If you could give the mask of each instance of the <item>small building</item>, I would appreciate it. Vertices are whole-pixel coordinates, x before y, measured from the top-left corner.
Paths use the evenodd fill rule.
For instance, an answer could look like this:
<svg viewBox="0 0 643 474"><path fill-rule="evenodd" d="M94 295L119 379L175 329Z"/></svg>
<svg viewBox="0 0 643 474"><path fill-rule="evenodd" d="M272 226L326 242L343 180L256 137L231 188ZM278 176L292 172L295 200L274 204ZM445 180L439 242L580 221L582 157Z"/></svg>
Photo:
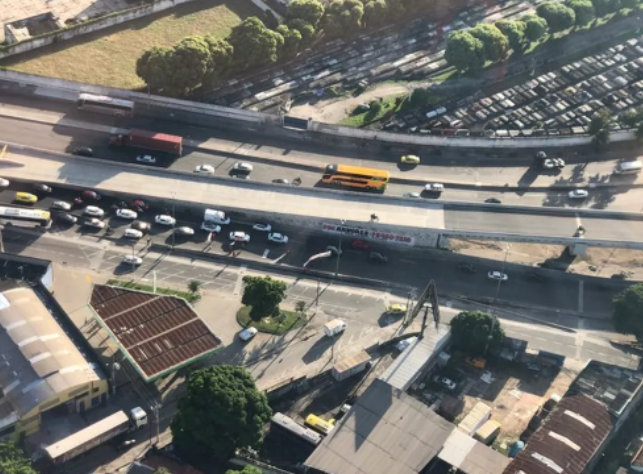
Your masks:
<svg viewBox="0 0 643 474"><path fill-rule="evenodd" d="M332 370L332 375L338 382L346 379L365 370L370 365L371 357L365 351L361 351L358 353L342 360L335 365Z"/></svg>
<svg viewBox="0 0 643 474"><path fill-rule="evenodd" d="M491 415L491 408L482 402L478 402L458 425L458 428L469 436L473 436L476 431L490 419Z"/></svg>

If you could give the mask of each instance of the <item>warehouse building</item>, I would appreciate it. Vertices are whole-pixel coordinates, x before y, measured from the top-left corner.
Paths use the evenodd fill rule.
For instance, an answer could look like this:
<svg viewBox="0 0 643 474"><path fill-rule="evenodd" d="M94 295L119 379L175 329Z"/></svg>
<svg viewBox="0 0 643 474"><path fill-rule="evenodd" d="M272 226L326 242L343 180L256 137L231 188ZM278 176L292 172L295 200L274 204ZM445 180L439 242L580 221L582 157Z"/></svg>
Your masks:
<svg viewBox="0 0 643 474"><path fill-rule="evenodd" d="M17 433L32 434L38 431L45 413L81 413L106 401L108 392L108 381L96 364L88 360L65 329L64 321L57 319L54 305L49 309L48 294L40 288L3 280L0 296L0 439Z"/></svg>

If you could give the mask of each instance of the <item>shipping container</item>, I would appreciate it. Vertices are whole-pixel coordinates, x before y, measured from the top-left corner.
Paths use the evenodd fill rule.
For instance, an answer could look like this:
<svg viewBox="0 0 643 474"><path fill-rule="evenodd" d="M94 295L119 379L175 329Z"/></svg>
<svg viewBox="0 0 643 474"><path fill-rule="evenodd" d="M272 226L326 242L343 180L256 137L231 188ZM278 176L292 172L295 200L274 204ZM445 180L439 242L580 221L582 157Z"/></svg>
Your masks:
<svg viewBox="0 0 643 474"><path fill-rule="evenodd" d="M182 151L183 137L138 129L133 129L127 134L121 134L110 137L109 144L112 146L128 146L181 155Z"/></svg>
<svg viewBox="0 0 643 474"><path fill-rule="evenodd" d="M461 422L457 427L471 437L484 423L485 423L491 418L491 408L483 403L479 401Z"/></svg>
<svg viewBox="0 0 643 474"><path fill-rule="evenodd" d="M487 445L491 445L499 433L501 428L501 424L494 420L488 420L474 433L474 438L483 443Z"/></svg>
<svg viewBox="0 0 643 474"><path fill-rule="evenodd" d="M332 368L332 375L335 380L340 381L344 380L366 369L370 365L371 357L365 351L361 351L360 353L340 361Z"/></svg>

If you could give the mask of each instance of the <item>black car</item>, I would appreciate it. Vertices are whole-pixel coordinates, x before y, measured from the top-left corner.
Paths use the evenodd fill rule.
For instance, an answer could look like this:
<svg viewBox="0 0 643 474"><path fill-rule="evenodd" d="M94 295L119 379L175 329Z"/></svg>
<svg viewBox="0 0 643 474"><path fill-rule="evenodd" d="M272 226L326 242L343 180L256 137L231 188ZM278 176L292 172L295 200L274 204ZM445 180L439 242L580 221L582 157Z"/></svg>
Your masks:
<svg viewBox="0 0 643 474"><path fill-rule="evenodd" d="M495 198L489 198L484 201L486 203L500 204L503 202L499 199Z"/></svg>
<svg viewBox="0 0 643 474"><path fill-rule="evenodd" d="M387 263L388 261L388 257L378 252L371 252L369 255L369 260L370 260L377 263Z"/></svg>
<svg viewBox="0 0 643 474"><path fill-rule="evenodd" d="M77 217L71 214L64 212L60 212L55 214L54 215L54 219L58 222L64 223L67 224L74 224L78 221Z"/></svg>
<svg viewBox="0 0 643 474"><path fill-rule="evenodd" d="M80 147L74 150L73 149L72 154L80 156L90 157L94 156L92 148L86 147Z"/></svg>
<svg viewBox="0 0 643 474"><path fill-rule="evenodd" d="M46 193L50 193L52 192L52 188L49 186L45 184L36 184L33 186L33 190L37 192Z"/></svg>
<svg viewBox="0 0 643 474"><path fill-rule="evenodd" d="M131 228L138 230L144 233L148 232L150 230L151 226L149 223L138 220L136 220L131 224Z"/></svg>
<svg viewBox="0 0 643 474"><path fill-rule="evenodd" d="M472 264L468 263L462 263L458 264L458 269L463 272L471 274L473 274L477 273L477 270Z"/></svg>

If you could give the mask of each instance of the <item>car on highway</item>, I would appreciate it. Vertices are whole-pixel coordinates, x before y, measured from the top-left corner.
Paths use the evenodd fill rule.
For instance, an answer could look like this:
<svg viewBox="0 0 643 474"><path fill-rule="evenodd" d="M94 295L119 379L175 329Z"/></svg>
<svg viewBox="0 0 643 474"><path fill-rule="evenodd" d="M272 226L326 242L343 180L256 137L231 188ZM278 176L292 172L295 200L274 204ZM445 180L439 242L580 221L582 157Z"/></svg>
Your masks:
<svg viewBox="0 0 643 474"><path fill-rule="evenodd" d="M32 189L36 192L47 194L51 193L52 192L52 188L51 187L47 185L42 183L34 184Z"/></svg>
<svg viewBox="0 0 643 474"><path fill-rule="evenodd" d="M251 173L253 170L253 165L243 162L238 162L233 165L233 170L239 172L247 173Z"/></svg>
<svg viewBox="0 0 643 474"><path fill-rule="evenodd" d="M421 161L419 156L413 155L404 155L400 158L400 162L403 164L419 164Z"/></svg>
<svg viewBox="0 0 643 474"><path fill-rule="evenodd" d="M335 246L330 245L326 247L326 251L330 251L332 255L339 256L343 253L342 250L341 250Z"/></svg>
<svg viewBox="0 0 643 474"><path fill-rule="evenodd" d="M407 310L408 309L406 304L392 304L386 306L386 313L389 314L399 315L406 314Z"/></svg>
<svg viewBox="0 0 643 474"><path fill-rule="evenodd" d="M104 214L104 210L96 206L93 206L89 205L91 206L86 206L84 210L83 209L83 214L95 217L103 217L105 213Z"/></svg>
<svg viewBox="0 0 643 474"><path fill-rule="evenodd" d="M198 174L214 175L215 173L215 168L211 165L203 164L205 165L200 165L195 168L194 172Z"/></svg>
<svg viewBox="0 0 643 474"><path fill-rule="evenodd" d="M404 193L403 197L408 198L417 199L421 197L420 193L416 192L415 192Z"/></svg>
<svg viewBox="0 0 643 474"><path fill-rule="evenodd" d="M131 228L137 230L142 231L140 232L146 233L151 229L151 225L148 223L143 221L137 220L136 220L131 223Z"/></svg>
<svg viewBox="0 0 643 474"><path fill-rule="evenodd" d="M268 240L272 242L284 244L287 244L289 240L287 236L280 233L269 233L268 236Z"/></svg>
<svg viewBox="0 0 643 474"><path fill-rule="evenodd" d="M245 232L239 231L234 231L229 233L229 238L231 241L240 242L249 242L250 240L250 235L246 234Z"/></svg>
<svg viewBox="0 0 643 474"><path fill-rule="evenodd" d="M246 342L252 339L258 332L258 330L254 327L248 327L243 330L239 333L239 337L242 341Z"/></svg>
<svg viewBox="0 0 643 474"><path fill-rule="evenodd" d="M256 223L253 226L253 230L259 231L262 232L270 232L272 231L272 227L270 224Z"/></svg>
<svg viewBox="0 0 643 474"><path fill-rule="evenodd" d="M130 207L133 210L140 213L143 212L149 208L149 207L146 202L141 199L136 199L131 202Z"/></svg>
<svg viewBox="0 0 643 474"><path fill-rule="evenodd" d="M425 192L430 193L442 193L444 190L444 184L440 183L429 183L425 185L424 190Z"/></svg>
<svg viewBox="0 0 643 474"><path fill-rule="evenodd" d="M90 219L86 219L83 223L84 226L99 229L101 229L105 227L105 223L97 218L92 218Z"/></svg>
<svg viewBox="0 0 643 474"><path fill-rule="evenodd" d="M371 245L367 242L363 240L357 239L358 240L354 240L351 242L351 246L353 249L360 250L369 250Z"/></svg>
<svg viewBox="0 0 643 474"><path fill-rule="evenodd" d="M75 216L71 214L64 212L59 212L54 214L54 220L61 223L68 224L74 224L78 221L78 217Z"/></svg>
<svg viewBox="0 0 643 474"><path fill-rule="evenodd" d="M92 148L88 147L81 147L74 149L72 152L72 154L80 156L89 157L93 157L94 155Z"/></svg>
<svg viewBox="0 0 643 474"><path fill-rule="evenodd" d="M137 239L139 239L143 237L143 232L139 230L131 228L129 228L124 230L123 235L124 238Z"/></svg>
<svg viewBox="0 0 643 474"><path fill-rule="evenodd" d="M137 266L142 264L143 260L142 258L135 255L128 254L123 257L122 261L123 263Z"/></svg>
<svg viewBox="0 0 643 474"><path fill-rule="evenodd" d="M136 157L135 161L141 163L151 164L155 164L156 162L156 158L150 155L140 155Z"/></svg>
<svg viewBox="0 0 643 474"><path fill-rule="evenodd" d="M585 199L587 198L589 194L587 190L581 189L575 189L571 191L568 194L569 199L574 199L578 200Z"/></svg>
<svg viewBox="0 0 643 474"><path fill-rule="evenodd" d="M457 267L459 270L465 273L473 274L477 273L477 269L472 264L468 263L459 263Z"/></svg>
<svg viewBox="0 0 643 474"><path fill-rule="evenodd" d="M484 201L486 203L501 204L502 202L500 199L496 198L489 198Z"/></svg>
<svg viewBox="0 0 643 474"><path fill-rule="evenodd" d="M138 215L136 212L130 209L118 209L115 214L116 216L117 217L122 219L133 220L137 219Z"/></svg>
<svg viewBox="0 0 643 474"><path fill-rule="evenodd" d="M56 200L52 202L51 208L53 209L57 209L67 211L71 210L72 206L71 204L65 201L60 200Z"/></svg>
<svg viewBox="0 0 643 474"><path fill-rule="evenodd" d="M369 255L369 260L378 263L387 263L388 261L388 257L379 252L370 252Z"/></svg>
<svg viewBox="0 0 643 474"><path fill-rule="evenodd" d="M499 271L489 271L488 274L488 278L493 280L497 280L504 281L508 280L508 276L506 274Z"/></svg>
<svg viewBox="0 0 643 474"><path fill-rule="evenodd" d="M290 184L289 180L284 178L278 178L271 181L276 184L283 184L287 185Z"/></svg>
<svg viewBox="0 0 643 474"><path fill-rule="evenodd" d="M155 223L160 225L171 226L175 225L176 223L176 219L168 215L160 214L162 215L156 215L155 218Z"/></svg>
<svg viewBox="0 0 643 474"><path fill-rule="evenodd" d="M547 155L546 152L542 151L538 151L536 154L536 159L539 160L543 160L547 159Z"/></svg>
<svg viewBox="0 0 643 474"><path fill-rule="evenodd" d="M433 379L434 382L440 385L449 390L454 390L457 386L455 382L454 382L450 379L446 377L439 376L435 376Z"/></svg>
<svg viewBox="0 0 643 474"><path fill-rule="evenodd" d="M6 188L10 185L10 181L6 179L2 178L0 178L0 188Z"/></svg>
<svg viewBox="0 0 643 474"><path fill-rule="evenodd" d="M415 342L418 338L415 336L400 340L395 346L396 351L402 352L408 347Z"/></svg>
<svg viewBox="0 0 643 474"><path fill-rule="evenodd" d="M34 204L38 201L38 197L35 195L30 193L22 192L16 192L14 196L14 201L21 203L28 204Z"/></svg>
<svg viewBox="0 0 643 474"><path fill-rule="evenodd" d="M186 235L184 236L194 235L195 233L194 229L190 227L186 226L183 226L175 228L174 233L178 235Z"/></svg>
<svg viewBox="0 0 643 474"><path fill-rule="evenodd" d="M97 201L101 199L101 197L99 194L92 190L84 190L81 195L82 199L89 200L93 200Z"/></svg>
<svg viewBox="0 0 643 474"><path fill-rule="evenodd" d="M200 228L205 231L207 232L211 232L217 234L221 232L222 228L221 226L217 224L210 221L203 221Z"/></svg>

